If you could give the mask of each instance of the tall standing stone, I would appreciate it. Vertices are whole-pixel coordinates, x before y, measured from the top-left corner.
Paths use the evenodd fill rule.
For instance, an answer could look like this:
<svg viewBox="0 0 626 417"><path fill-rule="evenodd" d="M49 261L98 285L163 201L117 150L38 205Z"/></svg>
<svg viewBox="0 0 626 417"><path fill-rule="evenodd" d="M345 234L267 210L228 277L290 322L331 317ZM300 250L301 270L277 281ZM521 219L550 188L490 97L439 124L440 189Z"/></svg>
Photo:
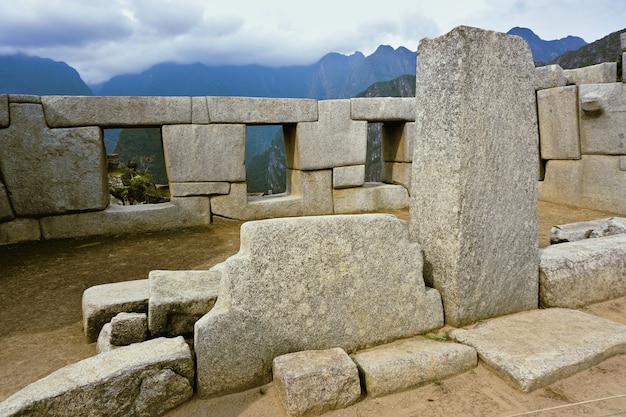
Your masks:
<svg viewBox="0 0 626 417"><path fill-rule="evenodd" d="M534 69L532 55L526 42L521 38L475 28L461 26L438 38L421 40L418 48L416 138L413 160L410 212L411 216L410 236L422 246L425 259L424 271L426 283L440 291L443 299L446 322L456 327L489 317L535 308L538 303L537 218L537 118L533 85Z"/></svg>

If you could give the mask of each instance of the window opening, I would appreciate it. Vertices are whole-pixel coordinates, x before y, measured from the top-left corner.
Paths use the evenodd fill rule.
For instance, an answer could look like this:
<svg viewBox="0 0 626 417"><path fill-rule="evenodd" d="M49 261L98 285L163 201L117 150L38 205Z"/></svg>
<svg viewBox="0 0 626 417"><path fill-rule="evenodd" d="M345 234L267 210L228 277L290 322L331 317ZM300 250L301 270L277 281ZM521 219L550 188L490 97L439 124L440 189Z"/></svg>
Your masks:
<svg viewBox="0 0 626 417"><path fill-rule="evenodd" d="M365 182L381 182L383 169L382 148L382 137L383 123L378 122L376 123L368 123L367 136L367 145L365 169Z"/></svg>
<svg viewBox="0 0 626 417"><path fill-rule="evenodd" d="M246 127L246 167L247 189L249 196L264 196L288 193L287 166L283 125L251 125Z"/></svg>

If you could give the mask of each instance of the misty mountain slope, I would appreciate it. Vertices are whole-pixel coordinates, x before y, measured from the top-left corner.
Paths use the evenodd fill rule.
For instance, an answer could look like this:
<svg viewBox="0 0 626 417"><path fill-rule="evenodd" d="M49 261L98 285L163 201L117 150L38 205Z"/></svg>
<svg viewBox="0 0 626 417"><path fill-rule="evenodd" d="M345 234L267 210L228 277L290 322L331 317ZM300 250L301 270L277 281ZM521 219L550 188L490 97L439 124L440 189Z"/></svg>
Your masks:
<svg viewBox="0 0 626 417"><path fill-rule="evenodd" d="M558 64L565 69L578 68L606 62L617 62L621 57L621 47L620 34L626 32L626 28L619 31L614 32L600 39L573 51L569 51L552 60L551 63Z"/></svg>
<svg viewBox="0 0 626 417"><path fill-rule="evenodd" d="M85 84L76 70L65 63L54 61L50 59L17 54L17 55L0 56L0 93L7 94L57 95L93 95L91 89Z"/></svg>

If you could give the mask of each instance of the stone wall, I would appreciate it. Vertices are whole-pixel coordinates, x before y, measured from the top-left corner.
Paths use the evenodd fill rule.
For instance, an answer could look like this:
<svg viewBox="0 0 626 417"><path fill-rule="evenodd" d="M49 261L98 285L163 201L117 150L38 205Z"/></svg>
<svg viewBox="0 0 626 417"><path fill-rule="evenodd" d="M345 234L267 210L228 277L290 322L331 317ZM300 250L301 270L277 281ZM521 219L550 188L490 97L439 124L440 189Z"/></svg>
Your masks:
<svg viewBox="0 0 626 417"><path fill-rule="evenodd" d="M605 63L573 70L563 70L557 64L537 69L537 100L540 137L540 177L538 199L563 204L575 207L608 211L624 215L626 211L626 84L616 81L616 63Z"/></svg>
<svg viewBox="0 0 626 417"><path fill-rule="evenodd" d="M151 231L210 224L213 215L242 220L397 209L408 206L408 175L411 159L412 126L415 112L414 99L395 98L330 100L253 98L243 97L95 97L0 95L0 245L42 239L53 239L104 234ZM107 182L107 161L103 138L103 128L160 127L171 198L168 203L133 206L111 205ZM246 129L247 125L282 125L285 139L288 184L286 193L272 196L252 197L247 194L245 161ZM385 122L384 162L389 168L384 183L368 184L364 182L368 122Z"/></svg>

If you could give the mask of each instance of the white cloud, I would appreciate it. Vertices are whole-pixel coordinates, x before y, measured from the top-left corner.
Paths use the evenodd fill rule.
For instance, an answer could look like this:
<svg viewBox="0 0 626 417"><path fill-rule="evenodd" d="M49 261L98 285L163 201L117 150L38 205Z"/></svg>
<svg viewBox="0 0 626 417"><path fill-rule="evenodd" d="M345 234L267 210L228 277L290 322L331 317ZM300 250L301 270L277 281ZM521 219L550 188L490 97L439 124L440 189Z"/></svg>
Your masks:
<svg viewBox="0 0 626 417"><path fill-rule="evenodd" d="M415 51L420 38L440 35L461 24L505 32L515 26L529 27L545 40L556 39L572 34L591 42L626 25L626 14L613 0L552 0L384 0L294 2L289 0L231 0L227 1L203 0L0 0L0 55L20 52L64 61L76 68L87 82L100 82L120 73L139 72L159 62L171 61L184 63L201 62L211 65L234 64L292 65L313 63L329 52L350 54L358 50L368 55L381 44L406 47Z"/></svg>

